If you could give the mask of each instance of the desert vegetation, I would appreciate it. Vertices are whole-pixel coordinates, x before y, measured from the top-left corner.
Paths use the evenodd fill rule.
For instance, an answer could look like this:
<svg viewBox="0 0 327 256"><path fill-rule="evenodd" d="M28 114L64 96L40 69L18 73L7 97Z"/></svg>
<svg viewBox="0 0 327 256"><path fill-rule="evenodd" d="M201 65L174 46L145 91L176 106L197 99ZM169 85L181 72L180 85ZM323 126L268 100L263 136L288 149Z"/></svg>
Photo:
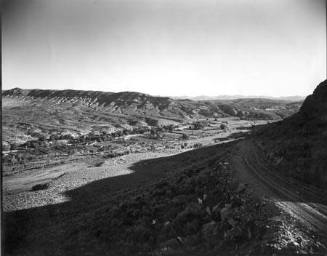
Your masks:
<svg viewBox="0 0 327 256"><path fill-rule="evenodd" d="M41 223L49 226L43 230L39 230L40 234L28 235L32 240L37 239L37 243L29 243L23 236L19 245L22 249L26 245L30 251L39 250L45 253L50 252L54 255L59 255L64 252L70 254L83 254L91 248L97 248L95 253L121 255L139 254L146 255L172 255L180 253L201 253L222 250L234 252L239 250L235 245L239 246L250 241L257 244L259 251L265 229L265 221L267 213L264 209L264 205L252 198L245 185L237 183L233 178L229 163L222 154L219 160L202 161L208 158L206 149L200 149L195 158L190 157L195 154L190 152L167 161L163 160L162 168L169 168L167 174L158 179L154 183L131 190L122 191L115 196L114 194L105 196L107 204L95 211L90 208L79 217L71 219L66 213L60 221L69 232L66 236L54 236L49 245L41 235L46 229L52 230L53 224L46 224L48 219L40 219ZM27 228L33 219L26 219L21 215L9 215L7 225L7 251L15 252L16 246L9 241L17 241L22 221L28 221L22 226ZM185 170L181 169L184 165L186 160L193 164ZM83 207L82 202L77 202L76 207ZM96 166L102 162L96 161L92 164ZM215 154L216 147L209 150ZM74 243L74 249L68 249ZM43 189L39 186L33 190ZM226 150L229 146L223 146ZM171 169L175 165L177 169ZM40 216L44 216L41 210Z"/></svg>

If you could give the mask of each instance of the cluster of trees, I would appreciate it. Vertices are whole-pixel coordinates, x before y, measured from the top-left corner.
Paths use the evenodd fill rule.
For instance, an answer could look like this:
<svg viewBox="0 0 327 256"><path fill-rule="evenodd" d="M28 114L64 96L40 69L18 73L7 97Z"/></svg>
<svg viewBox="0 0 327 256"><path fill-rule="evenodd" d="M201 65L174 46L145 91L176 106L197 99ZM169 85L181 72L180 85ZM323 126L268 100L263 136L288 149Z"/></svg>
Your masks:
<svg viewBox="0 0 327 256"><path fill-rule="evenodd" d="M197 122L193 122L190 127L190 129L197 130L203 129L206 125L207 127L207 122L201 121L195 121Z"/></svg>
<svg viewBox="0 0 327 256"><path fill-rule="evenodd" d="M6 148L14 151L2 156L2 162L7 165L24 164L33 160L42 155L59 153L60 154L70 155L78 151L99 152L104 151L104 147L95 145L94 146L90 146L86 149L84 144L95 142L101 142L126 135L133 134L143 134L149 132L151 137L157 139L161 137L160 132L163 128L152 128L144 126L145 127L136 127L132 129L122 129L108 134L106 131L93 131L87 134L76 137L69 133L61 134L60 133L52 134L47 137L40 133L37 139L28 141L22 144L10 143L5 143Z"/></svg>
<svg viewBox="0 0 327 256"><path fill-rule="evenodd" d="M41 131L35 132L32 135L38 139L28 141L22 144L8 143L5 145L8 150L14 150L14 151L2 156L3 163L11 165L20 164L32 161L34 159L42 155L53 154L61 154L70 155L78 151L85 151L92 152L90 151L100 152L105 150L104 146L99 144L92 146L95 149L85 148L85 144L91 145L94 142L102 142L127 135L138 134L148 134L149 138L154 139L158 139L162 138L162 132L173 132L177 126L172 124L169 125L161 126L141 126L130 129L121 129L110 133L104 130L100 131L93 131L87 134L77 136L76 134L65 132L54 132L50 134L46 134ZM200 122L196 122L195 125L196 129L200 129L204 125ZM182 134L182 139L187 140L189 135Z"/></svg>

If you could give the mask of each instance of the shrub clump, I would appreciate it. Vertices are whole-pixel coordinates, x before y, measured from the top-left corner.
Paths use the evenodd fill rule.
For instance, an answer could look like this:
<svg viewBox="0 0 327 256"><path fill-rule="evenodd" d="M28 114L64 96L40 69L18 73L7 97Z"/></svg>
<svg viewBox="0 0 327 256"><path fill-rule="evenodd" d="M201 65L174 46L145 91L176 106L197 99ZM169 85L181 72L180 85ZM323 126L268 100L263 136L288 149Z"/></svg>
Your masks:
<svg viewBox="0 0 327 256"><path fill-rule="evenodd" d="M118 197L114 207L103 209L106 218L97 218L92 227L97 243L111 247L106 249L114 255L129 255L133 254L142 255L171 255L177 252L204 251L217 250L217 248L235 248L235 244L240 245L251 240L259 239L264 231L264 222L265 216L261 210L262 205L250 197L244 185L238 185L233 181L232 176L227 164L220 163L216 168L189 169L177 174L171 174L167 177L150 186L140 189L135 193L122 195Z"/></svg>

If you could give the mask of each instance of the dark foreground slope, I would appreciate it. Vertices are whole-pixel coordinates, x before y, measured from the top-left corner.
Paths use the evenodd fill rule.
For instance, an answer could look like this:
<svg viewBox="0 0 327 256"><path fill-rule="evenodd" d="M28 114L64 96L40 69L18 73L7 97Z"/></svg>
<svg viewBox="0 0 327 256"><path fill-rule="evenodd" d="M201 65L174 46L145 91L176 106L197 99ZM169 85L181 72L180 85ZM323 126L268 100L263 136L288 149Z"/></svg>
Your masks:
<svg viewBox="0 0 327 256"><path fill-rule="evenodd" d="M316 88L312 95L307 97L298 113L283 121L272 124L267 128L262 129L258 134L264 148L269 158L281 173L298 179L304 182L321 187L327 187L327 81L324 81Z"/></svg>
<svg viewBox="0 0 327 256"><path fill-rule="evenodd" d="M253 199L242 186L235 183L230 169L228 155L233 145L228 144L203 148L168 157L141 161L130 167L135 173L97 181L68 192L66 196L71 199L66 203L6 213L5 220L5 255L215 255L236 255L236 253L257 255L261 253L267 216L267 211L262 203Z"/></svg>
<svg viewBox="0 0 327 256"><path fill-rule="evenodd" d="M234 153L239 142L232 142L198 149L171 156L140 161L128 168L134 172L126 175L111 177L96 181L66 192L65 195L69 200L63 203L5 213L4 238L5 255L158 255L200 255L296 255L304 248L306 253L324 253L326 249L316 245L315 239L301 235L297 237L284 228L285 238L280 236L281 224L279 212L273 205L252 195L252 187L236 181L233 169L235 160ZM241 161L237 171L244 174L244 167ZM246 147L245 152L253 153ZM299 246L298 240L303 241Z"/></svg>

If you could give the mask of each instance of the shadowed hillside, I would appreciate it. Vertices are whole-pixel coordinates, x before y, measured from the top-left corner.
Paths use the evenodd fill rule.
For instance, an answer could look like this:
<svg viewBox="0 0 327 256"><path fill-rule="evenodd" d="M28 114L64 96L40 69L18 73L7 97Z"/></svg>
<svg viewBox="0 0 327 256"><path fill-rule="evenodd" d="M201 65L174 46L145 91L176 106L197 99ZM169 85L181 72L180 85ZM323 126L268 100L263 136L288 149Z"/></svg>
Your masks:
<svg viewBox="0 0 327 256"><path fill-rule="evenodd" d="M263 129L259 132L262 143L271 161L285 174L289 176L294 177L308 183L323 187L326 187L327 183L327 129L327 79L324 82L320 83L312 94L306 98L299 112L285 120L277 123L272 124L267 129Z"/></svg>

